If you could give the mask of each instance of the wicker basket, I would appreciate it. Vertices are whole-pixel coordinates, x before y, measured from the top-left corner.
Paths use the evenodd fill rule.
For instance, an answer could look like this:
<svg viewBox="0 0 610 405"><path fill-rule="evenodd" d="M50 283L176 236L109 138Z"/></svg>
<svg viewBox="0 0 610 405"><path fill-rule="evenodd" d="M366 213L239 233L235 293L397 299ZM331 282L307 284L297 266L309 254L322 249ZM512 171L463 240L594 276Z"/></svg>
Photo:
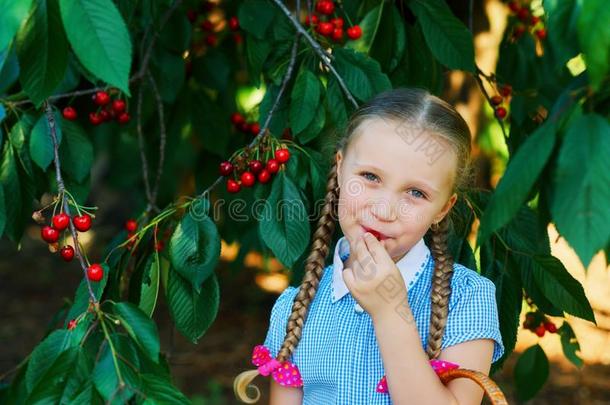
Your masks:
<svg viewBox="0 0 610 405"><path fill-rule="evenodd" d="M486 397L490 400L493 405L509 405L504 395L496 383L489 377L481 372L472 370L459 368L445 371L439 374L439 377L444 384L446 384L455 379L460 378L467 378L472 380L480 386L484 391Z"/></svg>

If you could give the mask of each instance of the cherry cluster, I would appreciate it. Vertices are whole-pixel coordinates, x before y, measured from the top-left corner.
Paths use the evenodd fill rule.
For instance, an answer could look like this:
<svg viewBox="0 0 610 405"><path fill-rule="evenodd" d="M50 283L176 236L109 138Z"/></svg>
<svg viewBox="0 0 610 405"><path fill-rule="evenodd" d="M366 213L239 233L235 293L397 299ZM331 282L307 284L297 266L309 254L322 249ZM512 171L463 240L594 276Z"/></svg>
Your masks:
<svg viewBox="0 0 610 405"><path fill-rule="evenodd" d="M58 241L63 231L67 229L71 220L76 230L84 233L90 229L92 220L90 215L84 213L81 215L71 217L62 211L61 213L53 216L51 221L51 225L44 225L41 229L41 238L49 244L49 248L52 252L56 252L59 247ZM64 261L69 262L74 258L74 249L71 245L67 244L60 249L59 248L60 255ZM43 225L44 219L38 210L34 214L34 218Z"/></svg>
<svg viewBox="0 0 610 405"><path fill-rule="evenodd" d="M253 158L248 150L242 155L238 155L232 163L231 159L220 163L219 172L222 176L228 177L226 184L226 188L229 193L238 193L242 187L252 187L258 179L258 183L267 184L271 179L272 175L276 174L280 169L280 167L290 159L290 153L288 149L284 147L280 147L273 151L273 157L266 160L260 160L258 157L259 153L258 149ZM263 146L261 149L267 157L273 148L270 146Z"/></svg>
<svg viewBox="0 0 610 405"><path fill-rule="evenodd" d="M530 311L526 315L523 325L524 328L529 330L534 333L539 337L543 337L547 331L550 333L556 333L557 329L556 325L551 321L542 313L538 311L534 312Z"/></svg>
<svg viewBox="0 0 610 405"><path fill-rule="evenodd" d="M306 17L304 25L313 27L319 35L329 38L338 43L342 42L345 38L344 34L344 22L343 18L335 15L335 3L331 0L318 0L315 6L315 11L313 15ZM358 25L353 25L345 30L345 33L350 40L358 40L362 35L362 28Z"/></svg>
<svg viewBox="0 0 610 405"><path fill-rule="evenodd" d="M234 127L238 130L242 132L247 134L251 134L255 136L260 132L260 125L257 121L248 122L242 114L238 112L234 112L231 116L230 119Z"/></svg>
<svg viewBox="0 0 610 405"><path fill-rule="evenodd" d="M93 104L97 106L97 110L89 113L89 122L93 125L98 125L104 122L115 120L121 124L125 124L129 122L131 117L126 110L126 104L125 100L118 98L112 100L109 94L105 91L97 91L92 97ZM72 121L76 120L78 116L76 109L72 106L68 106L63 109L62 114L64 119Z"/></svg>
<svg viewBox="0 0 610 405"><path fill-rule="evenodd" d="M520 22L513 27L512 38L516 40L523 36L526 31L529 31L539 39L542 40L546 39L547 35L547 31L544 27L540 17L532 15L528 5L516 0L509 1L508 6L511 12Z"/></svg>
<svg viewBox="0 0 610 405"><path fill-rule="evenodd" d="M504 84L497 89L499 94L493 95L490 99L491 104L494 109L494 114L498 119L503 120L507 115L507 109L502 105L506 99L510 97L512 93L512 88L509 84Z"/></svg>
<svg viewBox="0 0 610 405"><path fill-rule="evenodd" d="M189 9L186 14L188 19L195 28L196 32L201 32L202 42L196 43L195 48L197 48L204 43L211 47L217 46L219 39L218 35L227 25L232 33L234 42L238 44L243 42L242 34L239 32L240 26L237 16L232 16L227 20L224 18L216 18L223 13L218 13L218 4L208 1L203 1L198 9Z"/></svg>

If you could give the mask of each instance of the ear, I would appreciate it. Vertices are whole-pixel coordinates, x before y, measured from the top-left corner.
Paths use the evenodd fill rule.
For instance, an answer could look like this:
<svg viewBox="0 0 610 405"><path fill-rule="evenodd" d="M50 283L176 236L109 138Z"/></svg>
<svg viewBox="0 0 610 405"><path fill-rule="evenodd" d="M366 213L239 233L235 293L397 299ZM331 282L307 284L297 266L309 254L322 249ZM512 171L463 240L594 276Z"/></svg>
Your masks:
<svg viewBox="0 0 610 405"><path fill-rule="evenodd" d="M437 216L435 217L433 222L439 222L442 220L455 204L457 200L457 194L455 193L454 192Z"/></svg>
<svg viewBox="0 0 610 405"><path fill-rule="evenodd" d="M337 163L337 181L340 186L341 184L341 179L342 169L341 171L343 160L343 155L341 151L339 149L335 155L335 159Z"/></svg>

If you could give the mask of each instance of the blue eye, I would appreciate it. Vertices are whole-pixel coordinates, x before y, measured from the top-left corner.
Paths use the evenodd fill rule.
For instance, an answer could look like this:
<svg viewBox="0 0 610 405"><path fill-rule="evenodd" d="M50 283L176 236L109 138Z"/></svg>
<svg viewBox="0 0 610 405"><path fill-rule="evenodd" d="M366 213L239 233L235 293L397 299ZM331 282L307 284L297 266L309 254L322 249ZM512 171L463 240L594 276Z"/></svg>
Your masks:
<svg viewBox="0 0 610 405"><path fill-rule="evenodd" d="M418 192L420 196L416 198L424 198L424 199L426 198L425 194L423 194L420 190L414 189L410 191Z"/></svg>
<svg viewBox="0 0 610 405"><path fill-rule="evenodd" d="M362 172L360 175L363 177L367 178L368 180L375 181L370 179L372 178L368 177L371 176L375 179L379 178L375 175L369 172Z"/></svg>

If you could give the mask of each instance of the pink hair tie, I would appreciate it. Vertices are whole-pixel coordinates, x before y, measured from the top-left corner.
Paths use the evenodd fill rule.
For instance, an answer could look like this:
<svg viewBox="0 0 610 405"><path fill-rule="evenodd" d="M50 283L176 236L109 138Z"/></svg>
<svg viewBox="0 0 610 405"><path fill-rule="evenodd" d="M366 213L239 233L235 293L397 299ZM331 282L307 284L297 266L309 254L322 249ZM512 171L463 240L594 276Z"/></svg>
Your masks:
<svg viewBox="0 0 610 405"><path fill-rule="evenodd" d="M303 382L299 370L294 364L289 361L280 362L276 359L271 357L269 349L263 345L258 345L254 347L252 358L252 363L259 368L258 369L259 373L264 376L271 374L272 378L282 386L293 387L299 387L303 386Z"/></svg>
<svg viewBox="0 0 610 405"><path fill-rule="evenodd" d="M430 360L430 364L434 370L438 375L446 371L459 368L459 365L451 362L440 360L434 359ZM387 383L386 376L384 376L377 385L376 392L385 393L389 393Z"/></svg>

